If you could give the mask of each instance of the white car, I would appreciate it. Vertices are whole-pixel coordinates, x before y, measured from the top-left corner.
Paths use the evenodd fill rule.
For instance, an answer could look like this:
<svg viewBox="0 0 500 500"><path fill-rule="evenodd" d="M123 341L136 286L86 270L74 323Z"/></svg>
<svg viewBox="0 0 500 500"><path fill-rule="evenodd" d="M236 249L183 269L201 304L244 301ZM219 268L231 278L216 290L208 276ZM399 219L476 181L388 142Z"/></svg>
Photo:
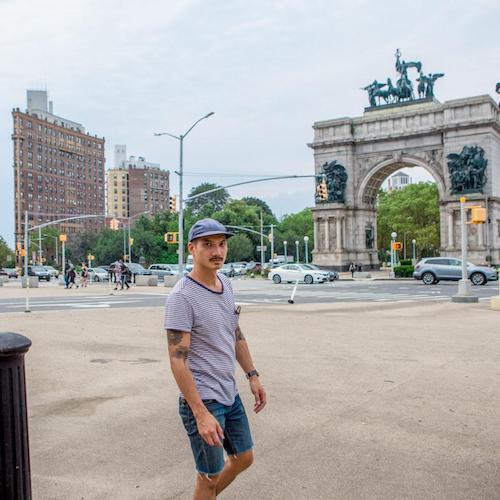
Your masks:
<svg viewBox="0 0 500 500"><path fill-rule="evenodd" d="M91 282L96 282L107 281L109 278L109 274L106 268L105 268L101 266L93 268L88 268L88 275Z"/></svg>
<svg viewBox="0 0 500 500"><path fill-rule="evenodd" d="M275 268L270 271L268 276L274 283L278 284L282 282L286 282L290 283L296 281L303 282L307 284L318 283L322 283L328 280L328 275L324 271L320 271L306 267L305 265L297 264L287 264Z"/></svg>

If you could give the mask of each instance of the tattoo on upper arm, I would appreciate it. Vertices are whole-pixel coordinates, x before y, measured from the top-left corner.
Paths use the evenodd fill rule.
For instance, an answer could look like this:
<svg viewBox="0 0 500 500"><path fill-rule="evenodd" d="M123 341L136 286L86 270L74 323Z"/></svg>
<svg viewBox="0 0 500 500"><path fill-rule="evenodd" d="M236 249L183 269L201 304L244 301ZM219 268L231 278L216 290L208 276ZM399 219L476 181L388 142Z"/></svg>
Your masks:
<svg viewBox="0 0 500 500"><path fill-rule="evenodd" d="M168 329L167 332L168 344L171 345L176 345L180 343L182 339L183 332L178 330L172 330Z"/></svg>
<svg viewBox="0 0 500 500"><path fill-rule="evenodd" d="M236 341L245 340L245 337L238 324L235 334L236 336Z"/></svg>
<svg viewBox="0 0 500 500"><path fill-rule="evenodd" d="M174 356L176 357L174 358L180 359L184 361L186 361L188 357L189 352L189 348L188 347L180 346L175 350Z"/></svg>

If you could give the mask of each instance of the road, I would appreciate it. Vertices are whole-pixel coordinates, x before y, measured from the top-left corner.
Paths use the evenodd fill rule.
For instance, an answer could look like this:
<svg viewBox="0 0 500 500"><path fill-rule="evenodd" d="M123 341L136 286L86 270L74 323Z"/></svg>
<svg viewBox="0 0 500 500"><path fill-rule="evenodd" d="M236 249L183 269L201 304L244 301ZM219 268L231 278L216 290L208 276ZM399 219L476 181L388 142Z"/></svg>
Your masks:
<svg viewBox="0 0 500 500"><path fill-rule="evenodd" d="M299 284L295 296L295 302L311 304L319 303L366 302L414 302L448 300L457 292L457 282L442 282L437 285L427 286L415 281L347 281L311 285ZM64 290L55 283L43 284L36 290L30 291L30 310L41 311L144 307L162 307L169 290L159 285L157 289L150 288L138 290L133 287L129 290L115 292L110 290L108 285L97 283L85 290ZM233 286L237 302L244 305L286 304L291 295L294 286L290 284L276 285L267 281L248 279L244 280L234 279ZM0 289L0 313L22 312L25 308L25 296L9 297L8 291L14 287L16 283L12 283ZM483 287L473 287L473 292L478 295L482 302L499 293L497 283L492 282ZM54 289L54 296L37 296L38 290L46 290Z"/></svg>

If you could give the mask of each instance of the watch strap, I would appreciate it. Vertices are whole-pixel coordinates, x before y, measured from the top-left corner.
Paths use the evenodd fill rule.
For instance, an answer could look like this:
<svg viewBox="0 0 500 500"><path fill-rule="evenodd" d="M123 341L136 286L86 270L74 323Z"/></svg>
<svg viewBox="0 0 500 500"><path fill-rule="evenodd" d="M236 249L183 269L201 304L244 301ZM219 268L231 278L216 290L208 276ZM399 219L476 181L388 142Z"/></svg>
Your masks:
<svg viewBox="0 0 500 500"><path fill-rule="evenodd" d="M259 372L256 370L252 370L246 373L247 380L248 378L249 380L252 376L256 376L259 377Z"/></svg>

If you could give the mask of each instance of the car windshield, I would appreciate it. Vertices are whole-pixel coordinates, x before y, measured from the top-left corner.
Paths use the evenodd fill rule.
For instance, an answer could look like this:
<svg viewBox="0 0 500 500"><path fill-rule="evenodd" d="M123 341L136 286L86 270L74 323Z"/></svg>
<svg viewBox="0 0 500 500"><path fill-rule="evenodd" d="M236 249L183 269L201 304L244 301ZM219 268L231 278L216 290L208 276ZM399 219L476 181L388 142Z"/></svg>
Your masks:
<svg viewBox="0 0 500 500"><path fill-rule="evenodd" d="M35 271L46 271L45 267L43 266L32 266L32 270Z"/></svg>
<svg viewBox="0 0 500 500"><path fill-rule="evenodd" d="M56 270L51 266L44 266L46 270L51 271Z"/></svg>
<svg viewBox="0 0 500 500"><path fill-rule="evenodd" d="M94 272L97 272L105 273L109 272L103 267L96 267L95 269L94 267Z"/></svg>
<svg viewBox="0 0 500 500"><path fill-rule="evenodd" d="M168 265L172 270L176 270L177 271L179 267L178 264L168 264Z"/></svg>

